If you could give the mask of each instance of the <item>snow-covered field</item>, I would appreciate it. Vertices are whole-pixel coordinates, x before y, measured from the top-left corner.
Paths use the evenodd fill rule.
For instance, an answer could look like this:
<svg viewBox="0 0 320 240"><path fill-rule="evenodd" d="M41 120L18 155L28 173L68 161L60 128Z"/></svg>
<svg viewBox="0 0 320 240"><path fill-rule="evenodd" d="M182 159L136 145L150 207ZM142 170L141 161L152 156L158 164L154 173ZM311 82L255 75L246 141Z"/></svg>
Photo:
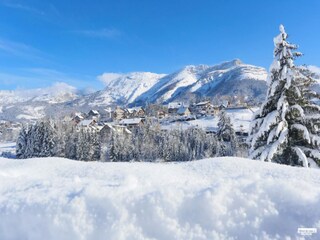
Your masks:
<svg viewBox="0 0 320 240"><path fill-rule="evenodd" d="M16 143L14 142L0 142L0 157L5 155L7 157L15 157L16 145Z"/></svg>
<svg viewBox="0 0 320 240"><path fill-rule="evenodd" d="M217 130L218 126L219 119L218 116L208 116L206 117L200 118L195 120L187 121L180 121L164 123L162 126L163 129L186 129L192 127L199 127L203 129L212 130ZM249 132L250 125L254 112L258 110L257 108L252 108L254 109L231 109L226 111L227 115L231 118L232 123L235 130L241 132Z"/></svg>
<svg viewBox="0 0 320 240"><path fill-rule="evenodd" d="M0 239L117 239L246 239L297 239L301 237L297 232L298 227L311 227L320 228L320 170L285 166L237 158L220 158L181 163L115 163L81 162L58 158L50 158L19 160L0 158ZM305 239L320 239L320 234L318 233Z"/></svg>

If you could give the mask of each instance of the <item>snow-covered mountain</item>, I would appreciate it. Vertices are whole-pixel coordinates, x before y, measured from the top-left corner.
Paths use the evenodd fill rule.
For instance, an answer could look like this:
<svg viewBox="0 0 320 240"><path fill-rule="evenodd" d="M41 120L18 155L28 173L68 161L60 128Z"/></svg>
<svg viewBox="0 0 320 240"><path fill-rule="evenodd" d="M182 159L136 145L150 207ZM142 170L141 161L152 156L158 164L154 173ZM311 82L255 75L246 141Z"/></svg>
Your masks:
<svg viewBox="0 0 320 240"><path fill-rule="evenodd" d="M184 100L188 101L192 97L211 97L224 95L231 96L237 95L258 100L263 100L266 92L266 83L267 73L265 69L260 67L245 64L237 59L232 61L222 63L214 66L202 65L195 66L191 65L171 74L158 74L147 72L136 72L125 74L106 73L98 77L106 85L105 89L94 93L76 101L74 104L78 106L108 106L117 104L124 105L144 105L147 103L167 103L176 100Z"/></svg>
<svg viewBox="0 0 320 240"><path fill-rule="evenodd" d="M98 77L106 85L105 89L92 94L82 101L83 103L87 102L91 106L101 105L124 104L132 103L136 98L147 91L157 83L166 74L159 74L147 72L131 72L133 73L123 74L106 73Z"/></svg>
<svg viewBox="0 0 320 240"><path fill-rule="evenodd" d="M39 101L44 102L51 104L59 103L68 101L76 99L78 97L76 88L65 83L55 83L54 85L46 88L42 88L25 90L0 90L0 106L6 106L9 104L13 104L25 102L35 102Z"/></svg>
<svg viewBox="0 0 320 240"><path fill-rule="evenodd" d="M0 93L0 120L33 120L41 118L48 115L48 111L52 109L56 109L56 106L61 105L79 98L76 88L69 85L65 83L57 83L52 86L46 88L42 88L25 90L11 90L13 91L1 90ZM61 112L59 108L59 112Z"/></svg>
<svg viewBox="0 0 320 240"><path fill-rule="evenodd" d="M206 65L192 66L187 66L181 70L166 76L161 79L148 91L137 98L135 102L137 104L142 104L146 102L158 102L165 103L180 99L187 99L192 96L205 97L210 97L226 95L232 96L236 95L248 98L254 98L259 100L264 98L266 91L266 83L267 73L265 69L260 67L255 66L242 63L239 59L222 63L218 65L210 66Z"/></svg>
<svg viewBox="0 0 320 240"><path fill-rule="evenodd" d="M93 108L104 108L108 106L123 105L145 105L147 102L152 103L167 103L176 100L183 100L188 101L192 98L197 97L207 97L212 98L219 95L242 96L259 100L264 98L266 90L266 83L267 71L263 68L245 64L238 60L227 62L212 66L204 65L192 66L187 66L177 72L170 74L159 74L147 72L136 72L124 74L109 73L105 73L98 77L105 85L104 89L90 94L84 95L80 94L75 88L64 83L58 83L48 88L29 90L0 91L0 118L7 120L34 120L49 115L59 115L78 110L81 111L87 111Z"/></svg>
<svg viewBox="0 0 320 240"><path fill-rule="evenodd" d="M178 100L188 101L203 98L213 98L216 96L235 96L244 97L247 101L254 100L254 102L259 102L264 100L267 87L266 84L267 72L264 68L252 65L244 64L239 59L211 66L205 65L195 66L191 65L171 74L159 74L147 72L136 72L124 74L109 73L105 73L98 77L105 85L105 89L89 94L85 95L79 92L76 88L64 83L57 83L50 87L40 89L26 90L0 91L0 120L11 120L15 121L34 120L47 116L61 116L76 111L87 111L92 108L101 109L108 106L123 105L136 106L148 103L167 103ZM316 90L320 89L320 68L313 66L309 66L309 69L315 73L315 77L319 78L319 83L315 87Z"/></svg>

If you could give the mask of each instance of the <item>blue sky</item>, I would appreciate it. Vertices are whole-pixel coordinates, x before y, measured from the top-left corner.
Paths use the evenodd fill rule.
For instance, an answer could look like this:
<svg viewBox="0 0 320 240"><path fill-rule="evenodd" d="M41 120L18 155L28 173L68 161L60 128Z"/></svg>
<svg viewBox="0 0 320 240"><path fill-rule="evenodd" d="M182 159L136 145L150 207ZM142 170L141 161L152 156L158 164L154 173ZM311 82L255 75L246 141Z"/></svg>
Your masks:
<svg viewBox="0 0 320 240"><path fill-rule="evenodd" d="M60 81L82 88L103 88L102 84L97 80L97 76L105 72L118 72L147 71L161 73L169 73L189 64L213 64L238 58L247 63L268 67L272 60L273 44L272 39L278 32L279 23L284 24L292 42L300 45L300 50L306 55L298 62L320 66L319 28L320 24L320 1L316 0L264 0L193 0L104 0L0 0L0 89L32 88L48 86Z"/></svg>

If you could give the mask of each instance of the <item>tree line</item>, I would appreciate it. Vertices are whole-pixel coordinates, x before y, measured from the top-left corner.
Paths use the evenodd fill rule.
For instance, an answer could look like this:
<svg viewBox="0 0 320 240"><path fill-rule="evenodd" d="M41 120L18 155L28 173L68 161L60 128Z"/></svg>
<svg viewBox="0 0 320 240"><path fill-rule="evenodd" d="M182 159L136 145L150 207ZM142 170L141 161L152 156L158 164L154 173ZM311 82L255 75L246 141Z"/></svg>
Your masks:
<svg viewBox="0 0 320 240"><path fill-rule="evenodd" d="M144 125L132 131L131 133L112 130L107 134L101 134L101 132L93 128L78 127L71 124L49 119L42 120L32 125L25 125L20 132L17 142L16 154L17 158L49 157L53 156L85 161L187 161L209 157L226 156L236 156L241 148L246 147L242 144L239 144L229 117L222 111L220 115L220 119L217 133L206 133L203 129L197 128L163 130L160 125L147 121Z"/></svg>

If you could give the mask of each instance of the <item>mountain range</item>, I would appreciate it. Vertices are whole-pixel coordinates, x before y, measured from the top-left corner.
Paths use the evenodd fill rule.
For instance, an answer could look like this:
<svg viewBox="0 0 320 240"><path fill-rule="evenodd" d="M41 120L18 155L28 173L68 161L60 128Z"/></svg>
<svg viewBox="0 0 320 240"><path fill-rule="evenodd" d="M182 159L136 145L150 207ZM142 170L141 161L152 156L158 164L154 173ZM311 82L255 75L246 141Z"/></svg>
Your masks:
<svg viewBox="0 0 320 240"><path fill-rule="evenodd" d="M104 89L93 93L84 95L75 88L64 83L59 83L47 88L30 90L0 91L0 120L24 121L29 120L34 120L49 115L62 115L77 111L87 111L90 109L100 109L115 105L130 106L138 106L153 103L166 104L173 101L194 101L205 98L212 99L219 96L243 97L248 101L261 102L265 97L267 72L264 68L243 63L239 59L234 60L211 66L205 65L194 66L194 65L187 66L171 74L159 74L147 72L136 72L125 74L105 73L98 78L106 84Z"/></svg>
<svg viewBox="0 0 320 240"><path fill-rule="evenodd" d="M99 77L107 86L102 90L86 96L74 101L73 104L78 107L85 106L90 106L94 107L99 106L127 105L132 106L142 106L148 103L153 103L166 104L173 101L183 101L187 102L196 98L212 98L216 96L240 96L259 101L263 100L266 92L266 83L267 73L264 68L242 63L239 59L222 63L214 66L202 65L195 66L193 65L187 66L171 74L158 74L146 72L135 72L127 74L104 74Z"/></svg>

